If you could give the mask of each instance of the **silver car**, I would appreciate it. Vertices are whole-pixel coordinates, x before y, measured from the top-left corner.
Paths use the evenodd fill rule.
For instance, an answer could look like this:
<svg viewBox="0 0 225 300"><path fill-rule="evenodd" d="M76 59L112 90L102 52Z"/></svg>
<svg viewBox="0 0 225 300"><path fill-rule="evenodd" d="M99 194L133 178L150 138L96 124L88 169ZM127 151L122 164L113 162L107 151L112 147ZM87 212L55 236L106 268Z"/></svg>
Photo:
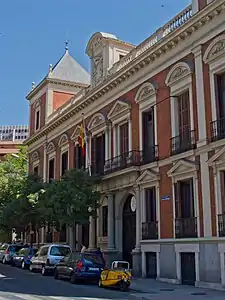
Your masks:
<svg viewBox="0 0 225 300"><path fill-rule="evenodd" d="M41 247L38 251L32 258L30 262L30 271L32 272L36 270L42 271L41 272L43 276L53 271L54 270L54 266L58 263L66 256L72 252L72 251L71 247L67 245L57 244L52 244L48 245L45 245Z"/></svg>
<svg viewBox="0 0 225 300"><path fill-rule="evenodd" d="M11 263L12 261L13 256L23 247L22 245L8 244L3 244L0 248L0 262L2 262L4 264Z"/></svg>

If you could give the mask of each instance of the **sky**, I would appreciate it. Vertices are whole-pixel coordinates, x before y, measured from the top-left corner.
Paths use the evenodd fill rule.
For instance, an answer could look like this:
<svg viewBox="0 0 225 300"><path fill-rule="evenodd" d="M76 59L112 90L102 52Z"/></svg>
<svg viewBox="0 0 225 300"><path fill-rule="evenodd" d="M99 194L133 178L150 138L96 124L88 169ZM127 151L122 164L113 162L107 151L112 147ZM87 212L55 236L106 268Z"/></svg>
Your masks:
<svg viewBox="0 0 225 300"><path fill-rule="evenodd" d="M49 64L55 64L64 53L65 41L69 40L69 51L81 65L90 71L89 59L85 53L85 49L89 39L95 32L100 31L114 34L120 39L137 45L166 23L192 2L189 0L112 0L40 0L2 0L0 14L0 125L18 125L28 124L29 116L29 103L25 98L30 90L33 81L37 84L46 76Z"/></svg>

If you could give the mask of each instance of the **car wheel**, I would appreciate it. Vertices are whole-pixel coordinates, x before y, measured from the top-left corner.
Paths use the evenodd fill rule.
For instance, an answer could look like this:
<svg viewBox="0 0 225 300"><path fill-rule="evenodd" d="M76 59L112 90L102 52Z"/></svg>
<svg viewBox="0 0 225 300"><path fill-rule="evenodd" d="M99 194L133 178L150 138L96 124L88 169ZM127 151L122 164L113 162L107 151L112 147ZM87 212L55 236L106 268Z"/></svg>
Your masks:
<svg viewBox="0 0 225 300"><path fill-rule="evenodd" d="M31 263L30 264L29 268L30 272L34 272L34 269Z"/></svg>
<svg viewBox="0 0 225 300"><path fill-rule="evenodd" d="M57 269L55 267L54 272L54 277L56 280L60 278L59 277Z"/></svg>
<svg viewBox="0 0 225 300"><path fill-rule="evenodd" d="M41 273L44 277L46 274L46 270L45 266L42 266Z"/></svg>
<svg viewBox="0 0 225 300"><path fill-rule="evenodd" d="M126 282L122 281L120 284L120 289L122 292L126 292L127 291L129 286L128 285Z"/></svg>
<svg viewBox="0 0 225 300"><path fill-rule="evenodd" d="M26 267L24 260L23 262L22 260L21 267L23 269L27 268Z"/></svg>
<svg viewBox="0 0 225 300"><path fill-rule="evenodd" d="M7 262L5 257L4 257L2 262L4 263L2 264L6 264Z"/></svg>
<svg viewBox="0 0 225 300"><path fill-rule="evenodd" d="M75 284L77 280L76 281L76 277L74 273L71 273L70 278L70 283Z"/></svg>

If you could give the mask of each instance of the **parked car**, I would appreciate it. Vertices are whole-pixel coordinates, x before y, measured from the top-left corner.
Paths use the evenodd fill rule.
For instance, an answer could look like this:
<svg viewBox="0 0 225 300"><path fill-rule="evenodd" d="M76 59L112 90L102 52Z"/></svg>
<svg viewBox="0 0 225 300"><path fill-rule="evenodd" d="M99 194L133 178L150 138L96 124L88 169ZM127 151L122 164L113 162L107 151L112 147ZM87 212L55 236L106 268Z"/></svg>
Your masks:
<svg viewBox="0 0 225 300"><path fill-rule="evenodd" d="M92 281L99 281L101 272L104 268L105 264L103 260L101 255L95 253L89 252L80 253L78 252L73 252L67 256L55 265L54 272L54 279L64 278L68 278L72 284L79 280Z"/></svg>
<svg viewBox="0 0 225 300"><path fill-rule="evenodd" d="M37 248L30 247L28 248L23 248L18 251L18 253L13 256L12 260L12 264L13 266L22 267L20 268L25 269L29 267L30 263L30 261L35 254L36 254L38 250Z"/></svg>
<svg viewBox="0 0 225 300"><path fill-rule="evenodd" d="M11 263L12 261L13 256L17 253L18 253L18 251L24 247L23 245L11 244L3 244L0 249L0 261L4 264Z"/></svg>
<svg viewBox="0 0 225 300"><path fill-rule="evenodd" d="M36 254L34 255L30 261L30 268L29 268L31 272L36 271L41 271L41 272L43 276L53 271L55 264L56 264L62 259L66 256L68 256L72 251L70 247L71 246L66 245L56 244L51 244L49 245L45 245L41 247L40 248Z"/></svg>

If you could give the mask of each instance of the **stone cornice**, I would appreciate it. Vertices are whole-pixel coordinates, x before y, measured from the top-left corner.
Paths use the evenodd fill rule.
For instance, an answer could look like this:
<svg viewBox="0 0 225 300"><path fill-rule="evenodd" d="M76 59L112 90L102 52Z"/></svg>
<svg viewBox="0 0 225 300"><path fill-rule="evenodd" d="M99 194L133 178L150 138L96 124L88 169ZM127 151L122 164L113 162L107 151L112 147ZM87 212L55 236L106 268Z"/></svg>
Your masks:
<svg viewBox="0 0 225 300"><path fill-rule="evenodd" d="M184 42L188 37L208 23L222 11L225 10L225 0L217 0L195 15L186 23L166 36L129 63L114 74L110 76L98 86L88 91L85 96L75 102L73 106L69 106L62 115L47 124L37 133L25 141L25 145L29 145L36 141L41 137L45 135L76 114L80 112L102 96L107 93L152 62L172 49L182 42Z"/></svg>
<svg viewBox="0 0 225 300"><path fill-rule="evenodd" d="M26 97L27 100L31 100L44 86L50 83L51 84L53 84L63 86L71 87L86 88L88 87L88 85L80 83L67 81L64 81L52 78L46 77L31 91L30 91Z"/></svg>

